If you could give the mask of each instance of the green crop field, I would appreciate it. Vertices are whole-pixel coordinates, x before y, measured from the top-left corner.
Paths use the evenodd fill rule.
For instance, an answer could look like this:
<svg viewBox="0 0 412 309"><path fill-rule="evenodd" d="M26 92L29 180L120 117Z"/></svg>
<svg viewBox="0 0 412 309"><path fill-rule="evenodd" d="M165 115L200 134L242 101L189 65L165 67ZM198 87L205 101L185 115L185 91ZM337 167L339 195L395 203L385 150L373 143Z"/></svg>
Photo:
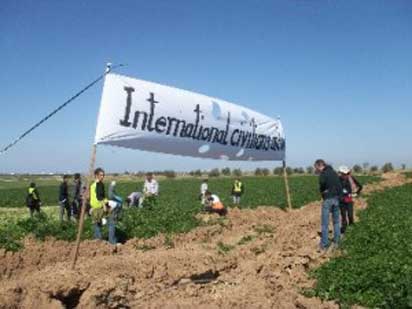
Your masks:
<svg viewBox="0 0 412 309"><path fill-rule="evenodd" d="M360 213L360 222L349 229L343 242L343 255L333 259L316 270L313 275L318 279L313 295L326 299L333 299L344 305L348 306L356 304L372 308L412 308L412 243L410 239L412 232L412 185L408 184L403 186L387 190L383 192L373 194L368 201L369 207Z"/></svg>
<svg viewBox="0 0 412 309"><path fill-rule="evenodd" d="M157 207L152 210L146 209L125 209L118 225L118 236L123 240L135 237L152 237L159 233L175 233L186 232L196 227L199 223L195 216L201 209L198 197L201 180L196 178L186 178L182 179L167 179L159 181L160 191ZM53 236L59 239L74 240L76 225L68 223L61 228L57 218L57 207L48 207L46 211L41 218L29 219L24 204L27 183L21 181L9 182L0 186L0 235L0 246L12 250L20 249L20 240L30 233L41 239L47 236ZM283 179L279 177L244 177L245 193L241 203L241 208L254 208L258 206L267 206L286 207L286 202ZM320 199L317 184L317 178L313 176L298 176L289 178L293 205L296 209L308 203ZM231 198L230 194L233 178L211 178L209 182L209 189L220 197L225 205L231 207ZM58 182L54 180L36 181L44 205L57 205ZM141 191L143 185L142 181L119 181L117 188L119 194L125 198L132 191ZM359 178L362 183L378 181L378 177L365 177ZM85 238L91 238L91 223L87 220Z"/></svg>

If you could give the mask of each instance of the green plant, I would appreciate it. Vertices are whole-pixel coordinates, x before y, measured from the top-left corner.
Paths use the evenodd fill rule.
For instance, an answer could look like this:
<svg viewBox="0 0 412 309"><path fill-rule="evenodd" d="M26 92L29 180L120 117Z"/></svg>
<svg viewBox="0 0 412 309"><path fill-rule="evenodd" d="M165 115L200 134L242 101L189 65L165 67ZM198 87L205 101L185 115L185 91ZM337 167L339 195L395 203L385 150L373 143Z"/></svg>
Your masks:
<svg viewBox="0 0 412 309"><path fill-rule="evenodd" d="M255 238L255 236L253 235L245 235L247 236L243 236L238 242L238 245L243 245L254 240Z"/></svg>
<svg viewBox="0 0 412 309"><path fill-rule="evenodd" d="M275 228L274 227L270 225L264 224L265 225L260 225L255 227L254 229L255 231L258 235L267 234L273 234L275 232Z"/></svg>
<svg viewBox="0 0 412 309"><path fill-rule="evenodd" d="M368 200L369 207L360 213L360 222L347 230L342 246L344 254L331 260L314 271L312 275L317 279L317 284L313 291L314 295L326 299L333 299L346 306L357 304L363 306L373 308L410 308L412 304L412 246L410 242L410 236L412 232L412 185L408 184L382 192L373 194Z"/></svg>
<svg viewBox="0 0 412 309"><path fill-rule="evenodd" d="M172 237L170 234L166 234L164 241L164 245L167 249L171 249L175 247Z"/></svg>
<svg viewBox="0 0 412 309"><path fill-rule="evenodd" d="M233 245L225 244L222 242L218 242L217 245L217 249L219 253L224 255L225 254L226 254L233 249L234 249L234 246Z"/></svg>

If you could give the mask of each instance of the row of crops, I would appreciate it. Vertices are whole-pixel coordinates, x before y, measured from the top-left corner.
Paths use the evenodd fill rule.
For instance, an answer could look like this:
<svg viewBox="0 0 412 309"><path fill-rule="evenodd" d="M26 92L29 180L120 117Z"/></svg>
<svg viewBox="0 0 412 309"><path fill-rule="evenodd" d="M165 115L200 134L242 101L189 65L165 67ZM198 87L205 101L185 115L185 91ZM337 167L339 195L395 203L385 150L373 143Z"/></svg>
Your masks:
<svg viewBox="0 0 412 309"><path fill-rule="evenodd" d="M141 238L146 238L154 236L160 232L165 234L186 232L196 227L199 223L195 216L201 209L199 198L200 179L180 179L178 180L165 180L160 182L160 194L157 207L152 210L144 209L125 209L118 225L118 236L123 240L136 237ZM0 216L0 247L6 248L10 250L18 250L21 246L21 241L27 234L31 234L40 239L50 236L65 240L75 240L76 225L71 223L60 225L56 215L48 215L44 214L39 218L30 219L22 216L20 211L14 216ZM241 208L254 208L262 205L282 207L286 207L283 179L278 177L247 177L243 179L245 186L245 194L241 204ZM290 184L292 195L292 200L294 207L300 207L305 204L319 199L317 184L317 178L313 176L290 177ZM11 207L16 210L24 205L25 187L20 185L17 189L10 186L5 189L0 189L0 205ZM227 206L231 206L231 199L230 195L233 179L225 178L218 178L209 181L209 189L218 194ZM58 183L53 185L39 186L39 191L45 204L56 205L57 201ZM119 182L118 191L124 198L132 191L141 190L143 184L134 182ZM91 222L87 220L84 238L91 238ZM360 180L364 183L379 180L375 177L361 177ZM13 213L10 209L7 213Z"/></svg>
<svg viewBox="0 0 412 309"><path fill-rule="evenodd" d="M390 189L380 193L373 194L368 200L369 207L360 213L360 222L348 230L342 246L344 254L333 259L312 273L317 280L317 287L309 293L327 299L333 299L345 306L356 304L372 308L412 308L412 302L412 185L408 184L401 187Z"/></svg>

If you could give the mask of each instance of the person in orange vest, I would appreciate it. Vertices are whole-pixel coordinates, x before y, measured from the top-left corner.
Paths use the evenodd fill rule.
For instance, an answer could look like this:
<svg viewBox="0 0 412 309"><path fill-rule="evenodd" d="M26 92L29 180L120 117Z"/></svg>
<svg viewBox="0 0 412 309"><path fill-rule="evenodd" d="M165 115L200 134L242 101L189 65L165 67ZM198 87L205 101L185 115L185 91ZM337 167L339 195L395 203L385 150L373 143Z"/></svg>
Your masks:
<svg viewBox="0 0 412 309"><path fill-rule="evenodd" d="M209 191L206 191L205 196L206 203L205 204L205 208L204 208L206 212L216 213L220 215L220 216L224 216L227 214L227 210L224 206L220 199L217 195L213 194Z"/></svg>

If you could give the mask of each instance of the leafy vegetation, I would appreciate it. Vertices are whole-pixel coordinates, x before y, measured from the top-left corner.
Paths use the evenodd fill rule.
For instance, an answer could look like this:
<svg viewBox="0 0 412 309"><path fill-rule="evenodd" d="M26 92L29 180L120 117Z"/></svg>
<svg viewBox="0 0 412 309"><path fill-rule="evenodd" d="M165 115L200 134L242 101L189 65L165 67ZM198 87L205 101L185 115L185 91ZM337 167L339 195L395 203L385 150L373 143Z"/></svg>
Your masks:
<svg viewBox="0 0 412 309"><path fill-rule="evenodd" d="M313 294L324 299L335 299L343 305L352 305L356 304L373 308L412 308L412 245L410 238L412 231L412 187L411 184L374 194L369 199L369 207L360 214L360 223L348 229L342 248L344 255L333 259L316 270L314 274L318 281Z"/></svg>
<svg viewBox="0 0 412 309"><path fill-rule="evenodd" d="M166 179L160 181L160 193L157 205L152 210L132 208L124 210L117 226L117 232L119 240L124 240L132 238L148 238L161 233L168 235L189 231L202 223L196 219L196 215L201 209L200 203L198 199L200 180L186 179ZM28 210L23 206L26 193L25 183L10 184L0 189L0 206L15 207L8 210L0 207L0 247L10 250L18 250L21 246L21 240L30 233L39 239L44 239L49 236L70 241L74 240L76 235L76 226L73 222L61 225L57 218L57 207L45 207L56 210L54 214L47 213L32 219L28 218ZM286 202L283 179L279 177L243 177L246 190L241 202L241 208L253 208L263 205L269 206L286 207ZM293 206L297 208L305 204L319 199L317 184L317 178L313 176L291 177L290 182ZM217 194L225 205L231 206L232 200L230 194L233 182L232 178L214 178L209 180L209 188L212 192ZM46 204L57 205L58 182L44 184L39 183L39 192ZM143 185L142 181L133 182L129 181L118 181L117 190L120 195L124 197L134 191L140 191ZM92 238L92 224L87 220L84 238ZM379 178L361 177L362 182L375 181ZM270 232L263 226L257 233L265 233ZM5 216L4 213L15 213L14 216ZM173 242L168 242L169 247Z"/></svg>

